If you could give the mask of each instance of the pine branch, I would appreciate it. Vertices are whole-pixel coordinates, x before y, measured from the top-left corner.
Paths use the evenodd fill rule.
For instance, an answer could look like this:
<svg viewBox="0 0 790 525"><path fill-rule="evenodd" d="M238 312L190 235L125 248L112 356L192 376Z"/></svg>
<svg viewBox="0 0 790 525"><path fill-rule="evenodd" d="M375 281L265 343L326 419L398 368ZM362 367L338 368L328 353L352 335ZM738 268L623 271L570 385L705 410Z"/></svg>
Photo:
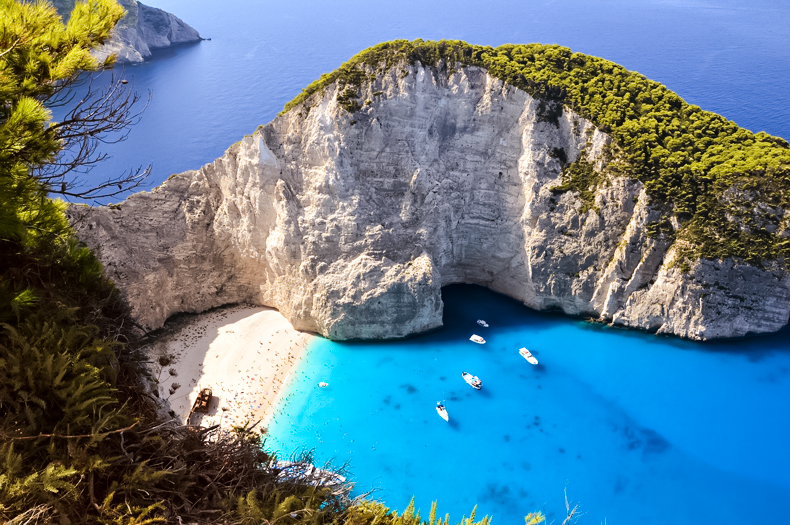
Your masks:
<svg viewBox="0 0 790 525"><path fill-rule="evenodd" d="M130 430L139 424L136 422L131 425L124 428L106 432L90 434L76 435L48 434L40 434L36 436L25 436L9 437L5 434L4 438L13 441L29 440L54 437L59 438L70 439L104 437L108 435L120 433Z"/></svg>

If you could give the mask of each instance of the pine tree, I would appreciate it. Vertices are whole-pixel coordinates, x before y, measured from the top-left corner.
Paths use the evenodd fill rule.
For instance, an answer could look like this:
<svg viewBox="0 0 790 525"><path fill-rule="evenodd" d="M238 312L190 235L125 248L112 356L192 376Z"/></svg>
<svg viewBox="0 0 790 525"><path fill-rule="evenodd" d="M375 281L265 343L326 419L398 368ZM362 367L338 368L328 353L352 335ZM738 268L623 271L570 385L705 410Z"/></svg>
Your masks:
<svg viewBox="0 0 790 525"><path fill-rule="evenodd" d="M125 12L114 0L90 0L76 4L67 24L63 23L55 8L44 2L22 2L14 0L0 0L0 111L0 203L0 241L49 232L60 216L60 208L45 197L49 188L31 175L31 170L54 160L62 147L65 131L50 122L52 115L44 102L59 94L81 71L92 71L111 65L112 60L100 66L89 51L108 40L111 30Z"/></svg>

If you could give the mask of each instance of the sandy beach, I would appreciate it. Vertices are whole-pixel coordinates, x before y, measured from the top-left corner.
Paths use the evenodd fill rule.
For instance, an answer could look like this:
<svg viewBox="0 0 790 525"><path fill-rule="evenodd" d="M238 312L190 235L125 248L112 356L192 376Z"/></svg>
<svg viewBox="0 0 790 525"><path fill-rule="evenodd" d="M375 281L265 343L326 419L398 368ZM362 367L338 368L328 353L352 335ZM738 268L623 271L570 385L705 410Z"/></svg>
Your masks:
<svg viewBox="0 0 790 525"><path fill-rule="evenodd" d="M178 419L185 423L207 426L218 424L227 429L259 422L259 427L265 427L273 413L283 389L293 369L301 358L308 342L315 335L297 331L276 309L250 306L233 306L198 315L186 317L167 324L165 333L146 349L153 375L159 382L159 392L162 399L166 399ZM196 413L187 421L196 398L203 388L212 388L212 400L207 414Z"/></svg>

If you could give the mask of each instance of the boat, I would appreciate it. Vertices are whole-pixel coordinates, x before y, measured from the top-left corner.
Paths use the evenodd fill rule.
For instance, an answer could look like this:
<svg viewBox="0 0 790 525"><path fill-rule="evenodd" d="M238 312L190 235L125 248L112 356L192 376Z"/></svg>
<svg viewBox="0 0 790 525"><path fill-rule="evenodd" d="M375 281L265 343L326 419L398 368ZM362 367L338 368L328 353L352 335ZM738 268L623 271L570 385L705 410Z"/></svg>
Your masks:
<svg viewBox="0 0 790 525"><path fill-rule="evenodd" d="M318 386L322 388L325 388L329 386L330 385L326 382L322 382L324 381L320 382L319 382Z"/></svg>
<svg viewBox="0 0 790 525"><path fill-rule="evenodd" d="M482 381L478 377L473 375L466 372L462 372L462 376L465 381L471 386L477 390L480 390L482 386Z"/></svg>
<svg viewBox="0 0 790 525"><path fill-rule="evenodd" d="M531 364L533 365L537 365L538 364L538 360L525 348L521 348L518 353Z"/></svg>
<svg viewBox="0 0 790 525"><path fill-rule="evenodd" d="M489 327L488 323L485 321L481 319L478 319L476 323L482 327Z"/></svg>
<svg viewBox="0 0 790 525"><path fill-rule="evenodd" d="M209 412L209 407L212 397L212 388L203 388L200 392L195 401L193 405L192 412L207 413Z"/></svg>
<svg viewBox="0 0 790 525"><path fill-rule="evenodd" d="M476 343L481 344L485 344L485 339L479 335L473 334L470 338L470 340Z"/></svg>
<svg viewBox="0 0 790 525"><path fill-rule="evenodd" d="M443 404L441 402L437 402L436 409L437 412L442 419L449 422L449 416L447 411Z"/></svg>

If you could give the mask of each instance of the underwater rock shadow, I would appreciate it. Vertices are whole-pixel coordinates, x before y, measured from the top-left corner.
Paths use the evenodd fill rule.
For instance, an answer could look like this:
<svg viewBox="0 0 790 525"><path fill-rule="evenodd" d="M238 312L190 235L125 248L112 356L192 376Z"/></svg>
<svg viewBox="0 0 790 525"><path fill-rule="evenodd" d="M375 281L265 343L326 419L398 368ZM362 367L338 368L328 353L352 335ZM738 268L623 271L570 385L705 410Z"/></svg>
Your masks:
<svg viewBox="0 0 790 525"><path fill-rule="evenodd" d="M621 434L624 441L624 448L629 451L642 450L642 454L645 459L652 455L659 455L665 453L672 447L671 443L660 434L652 429L636 425L632 423L623 427Z"/></svg>

